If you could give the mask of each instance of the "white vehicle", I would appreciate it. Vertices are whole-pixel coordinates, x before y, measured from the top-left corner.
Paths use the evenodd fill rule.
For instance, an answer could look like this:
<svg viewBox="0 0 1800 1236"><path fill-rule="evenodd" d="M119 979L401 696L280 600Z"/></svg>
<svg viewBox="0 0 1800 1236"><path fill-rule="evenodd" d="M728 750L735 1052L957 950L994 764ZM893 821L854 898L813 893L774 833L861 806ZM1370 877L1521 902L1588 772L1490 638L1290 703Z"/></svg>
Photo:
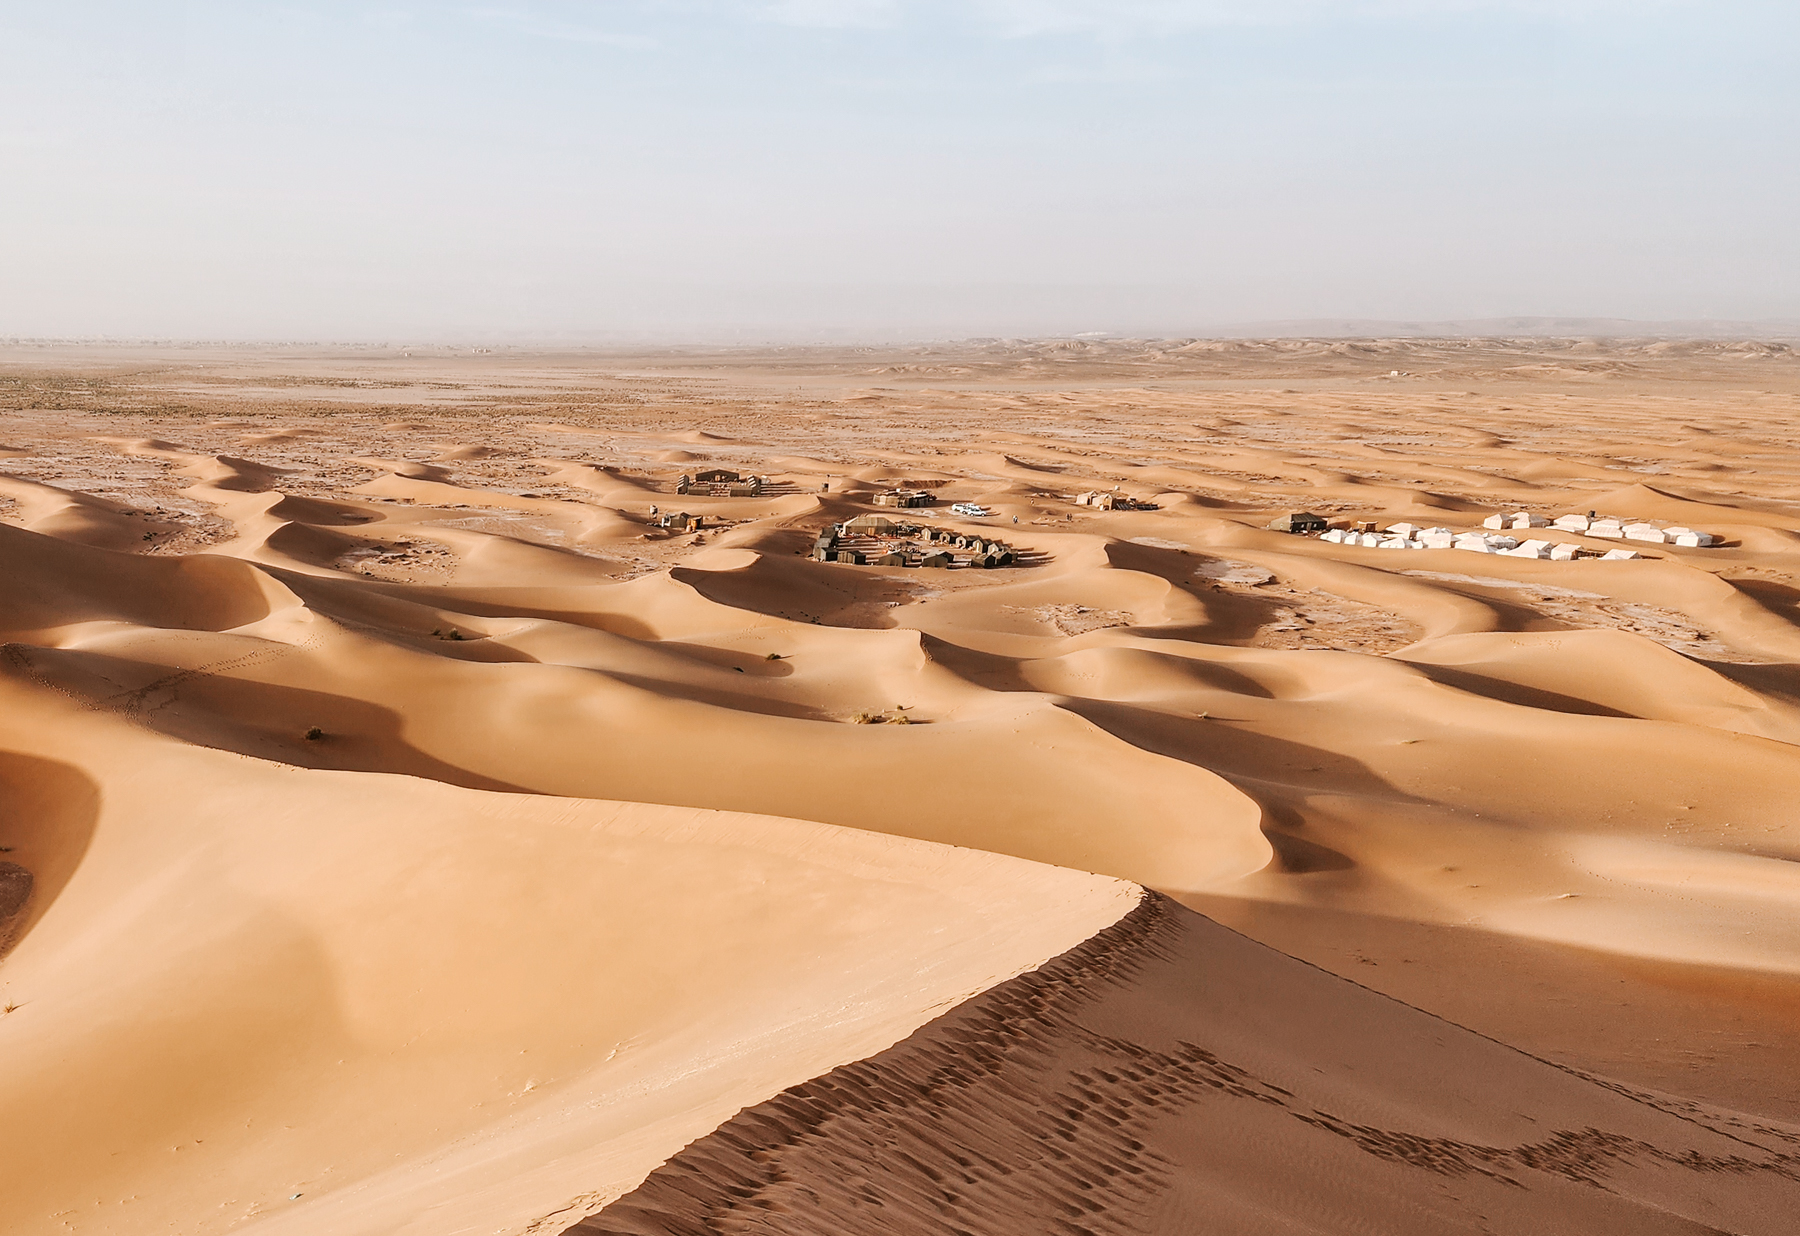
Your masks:
<svg viewBox="0 0 1800 1236"><path fill-rule="evenodd" d="M975 503L967 502L960 502L952 505L951 511L956 514L971 517L986 517L992 515L991 511Z"/></svg>

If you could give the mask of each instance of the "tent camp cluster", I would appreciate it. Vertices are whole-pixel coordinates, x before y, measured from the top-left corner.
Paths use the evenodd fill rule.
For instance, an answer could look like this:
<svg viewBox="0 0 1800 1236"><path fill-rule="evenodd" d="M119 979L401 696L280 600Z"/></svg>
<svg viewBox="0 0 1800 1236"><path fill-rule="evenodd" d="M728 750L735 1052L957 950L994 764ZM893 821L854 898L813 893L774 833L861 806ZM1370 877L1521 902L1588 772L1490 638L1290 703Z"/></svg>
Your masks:
<svg viewBox="0 0 1800 1236"><path fill-rule="evenodd" d="M938 568L961 566L992 568L1016 565L1017 555L1013 548L995 539L944 528L915 525L880 516L865 515L834 525L818 534L810 555L816 560L851 564Z"/></svg>
<svg viewBox="0 0 1800 1236"><path fill-rule="evenodd" d="M1627 560L1642 557L1636 550L1621 548L1604 551L1586 548L1571 542L1509 535L1539 529L1552 529L1594 538L1703 548L1717 543L1717 537L1684 526L1599 516L1595 513L1563 515L1553 519L1523 511L1490 515L1481 531L1459 531L1445 527L1428 527L1408 522L1393 523L1378 531L1372 522L1353 529L1331 529L1322 517L1306 512L1289 513L1270 523L1270 529L1299 533L1316 533L1325 542L1381 549L1452 549L1517 557L1563 561L1584 558Z"/></svg>
<svg viewBox="0 0 1800 1236"><path fill-rule="evenodd" d="M1524 539L1492 532L1457 531L1440 527L1425 528L1406 523L1391 525L1383 532L1363 533L1333 529L1321 534L1320 539L1328 542L1384 549L1452 549L1517 557L1565 561L1583 557L1625 560L1640 557L1636 551L1621 549L1603 552L1584 549L1572 543L1535 539Z"/></svg>
<svg viewBox="0 0 1800 1236"><path fill-rule="evenodd" d="M1717 543L1716 536L1679 525L1673 525L1660 521L1642 521L1616 517L1600 517L1596 513L1564 515L1551 519L1521 511L1491 516L1484 521L1484 527L1492 529L1523 529L1549 527L1600 539L1629 540L1658 544L1673 544L1688 547L1708 547Z"/></svg>
<svg viewBox="0 0 1800 1236"><path fill-rule="evenodd" d="M676 489L677 494L703 493L718 497L755 497L761 495L767 483L765 478L753 475L745 476L727 469L709 469L700 471L692 475L683 474L677 478Z"/></svg>
<svg viewBox="0 0 1800 1236"><path fill-rule="evenodd" d="M1555 562L1594 557L1615 562L1643 556L1633 549L1587 549L1580 544L1508 535L1543 528L1606 540L1699 548L1719 543L1717 536L1674 524L1596 515L1560 515L1553 519L1523 511L1486 516L1479 531L1457 531L1448 527L1423 527L1417 524L1391 524L1378 531L1372 521L1349 529L1337 529L1309 511L1293 511L1268 522L1275 533L1316 533L1322 542L1376 549L1462 549L1480 554L1504 554L1510 558L1546 558Z"/></svg>

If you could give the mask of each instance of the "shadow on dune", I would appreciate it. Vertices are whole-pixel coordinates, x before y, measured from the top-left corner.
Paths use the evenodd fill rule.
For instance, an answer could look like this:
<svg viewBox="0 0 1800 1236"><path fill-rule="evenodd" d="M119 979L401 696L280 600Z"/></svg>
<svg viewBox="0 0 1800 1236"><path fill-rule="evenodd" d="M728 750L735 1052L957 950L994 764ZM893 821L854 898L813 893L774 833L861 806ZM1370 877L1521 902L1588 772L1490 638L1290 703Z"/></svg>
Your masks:
<svg viewBox="0 0 1800 1236"><path fill-rule="evenodd" d="M1186 762L1222 777L1256 802L1263 812L1262 832L1274 851L1274 869L1284 874L1348 871L1357 865L1349 857L1302 834L1309 830L1305 813L1290 802L1316 792L1363 795L1395 803L1423 804L1428 801L1398 789L1360 761L1316 747L1221 723L1221 719L1188 719L1108 701L1065 699L1061 705L1117 738L1150 753Z"/></svg>
<svg viewBox="0 0 1800 1236"><path fill-rule="evenodd" d="M1756 601L1761 607L1790 624L1800 626L1800 588L1765 580L1731 579L1726 581L1739 591Z"/></svg>
<svg viewBox="0 0 1800 1236"><path fill-rule="evenodd" d="M179 670L90 651L31 648L27 672L43 685L71 694L100 709L122 715L157 732L201 746L308 768L404 774L472 789L520 793L533 791L440 761L406 742L402 713L372 703L324 692L256 682L193 670Z"/></svg>
<svg viewBox="0 0 1800 1236"><path fill-rule="evenodd" d="M1201 602L1206 612L1206 623L1196 626L1166 625L1134 628L1134 632L1149 638L1170 639L1209 644L1250 645L1260 630L1281 621L1284 611L1292 612L1299 598L1230 592L1207 580L1194 578L1196 558L1169 551L1120 543L1107 546L1115 567L1160 577L1175 588Z"/></svg>
<svg viewBox="0 0 1800 1236"><path fill-rule="evenodd" d="M1277 699L1276 693L1264 684L1222 662L1179 657L1168 658L1168 668L1177 681L1196 682L1215 689L1252 698L1270 700ZM1133 633L1155 638L1155 631L1134 629Z"/></svg>
<svg viewBox="0 0 1800 1236"><path fill-rule="evenodd" d="M910 578L898 579L837 564L820 564L808 559L761 556L750 566L732 570L706 570L680 566L671 569L670 576L714 604L794 621L816 622L828 626L887 629L895 625L889 602L914 600L923 584Z"/></svg>
<svg viewBox="0 0 1800 1236"><path fill-rule="evenodd" d="M732 671L740 671L750 678L786 678L794 675L793 665L785 659L770 660L766 656L759 656L685 641L665 640L655 643L659 652L676 654L696 663Z"/></svg>
<svg viewBox="0 0 1800 1236"><path fill-rule="evenodd" d="M1225 724L1228 718L1191 719L1108 701L1068 698L1059 705L1139 749L1182 761L1218 774L1261 800L1259 785L1315 786L1334 793L1367 795L1397 802L1422 803L1427 801L1401 791L1361 762L1343 755L1283 738Z"/></svg>
<svg viewBox="0 0 1800 1236"><path fill-rule="evenodd" d="M16 753L0 752L0 845L6 848L0 855L0 959L17 944L42 917L78 867L90 843L99 814L100 787L73 765Z"/></svg>
<svg viewBox="0 0 1800 1236"><path fill-rule="evenodd" d="M1277 598L1216 591L1197 584L1188 583L1177 585L1201 601L1206 608L1207 622L1199 626L1169 626L1134 628L1134 632L1147 638L1168 639L1195 643L1240 646L1251 646L1260 631L1283 620L1283 611L1292 612L1295 603Z"/></svg>
<svg viewBox="0 0 1800 1236"><path fill-rule="evenodd" d="M202 554L180 557L151 557L82 545L0 524L0 569L8 583L0 598L0 628L27 631L98 619L126 621L159 628L220 631L257 621L272 612L260 569L236 558Z"/></svg>
<svg viewBox="0 0 1800 1236"><path fill-rule="evenodd" d="M1290 804L1274 797L1264 796L1258 800L1264 811L1263 833L1275 852L1272 869L1278 873L1291 875L1352 870L1357 864L1345 854L1300 835L1307 829L1307 823L1303 813Z"/></svg>
<svg viewBox="0 0 1800 1236"><path fill-rule="evenodd" d="M188 465L178 470L179 475L198 477L202 483L221 490L246 493L261 493L273 490L278 477L292 473L293 469L279 467L225 454L220 454L209 457L194 456Z"/></svg>
<svg viewBox="0 0 1800 1236"><path fill-rule="evenodd" d="M1116 569L1155 575L1178 586L1192 582L1195 571L1202 563L1213 560L1210 556L1177 549L1173 549L1127 541L1108 541L1103 548L1109 564Z"/></svg>
<svg viewBox="0 0 1800 1236"><path fill-rule="evenodd" d="M538 619L593 629L639 641L654 642L659 638L652 626L627 614L591 609L573 609L568 606L577 598L570 587L450 587L358 581L318 580L289 584L311 607L335 617L369 611L364 599L371 597L407 604L423 615L441 612L486 618ZM621 585L599 584L586 587L605 588Z"/></svg>
<svg viewBox="0 0 1800 1236"><path fill-rule="evenodd" d="M1800 1092L1768 1085L1769 1060L1789 1058L1800 1046L1800 976L1623 954L1463 923L1450 924L1318 904L1193 893L1180 898L1188 907L1280 951L1503 1042L1567 1065L1786 1121L1800 1120ZM1483 975L1482 981L1445 982L1445 975ZM1654 1039L1642 1034L1645 1024L1659 1028Z"/></svg>
<svg viewBox="0 0 1800 1236"><path fill-rule="evenodd" d="M964 681L984 689L1001 692L1037 692L1042 690L1025 677L1025 667L1036 658L1019 658L981 651L958 644L941 636L922 632L920 638L921 647L931 662L948 671Z"/></svg>
<svg viewBox="0 0 1800 1236"><path fill-rule="evenodd" d="M1251 646L1262 629L1287 621L1297 611L1303 611L1314 598L1310 592L1261 594L1250 591L1233 591L1194 573L1204 563L1230 563L1236 561L1227 554L1203 555L1119 541L1105 547L1112 567L1159 577L1180 591L1200 601L1206 612L1206 621L1199 625L1170 625L1137 627L1133 632L1148 638L1169 639L1208 644ZM1418 623L1396 610L1389 610L1398 619L1416 627ZM1531 616L1526 610L1512 616L1511 620L1521 624Z"/></svg>
<svg viewBox="0 0 1800 1236"><path fill-rule="evenodd" d="M1433 682L1472 694L1515 705L1569 714L1640 720L1636 715L1575 697L1509 682L1463 669L1424 662L1407 661Z"/></svg>
<svg viewBox="0 0 1800 1236"><path fill-rule="evenodd" d="M812 721L823 721L835 719L828 711L798 703L727 691L710 689L697 685L608 670L601 673L615 681L665 698L678 699L743 713Z"/></svg>
<svg viewBox="0 0 1800 1236"><path fill-rule="evenodd" d="M1690 658L1726 678L1760 694L1767 695L1800 706L1800 664L1758 664L1712 661L1699 658Z"/></svg>
<svg viewBox="0 0 1800 1236"><path fill-rule="evenodd" d="M1170 1236L1226 1232L1251 1236L1360 1231L1416 1236L1509 1232L1572 1236L1604 1231L1679 1236L1725 1230L1776 1236L1800 1199L1800 1169L1790 1151L1800 1131L1665 1099L1566 1071L1286 957L1153 894L1123 920L1042 967L980 994L883 1052L787 1090L692 1143L619 1201L565 1230L565 1236L692 1236L765 1230L789 1236L1020 1236Z"/></svg>
<svg viewBox="0 0 1800 1236"><path fill-rule="evenodd" d="M921 632L921 646L932 662L970 683L993 691L1043 693L1048 689L1032 677L1032 667L1055 663L1059 658L1014 657L968 648L938 635ZM1168 658L1168 664L1183 678L1211 688L1258 699L1274 699L1276 694L1263 684L1223 663L1185 658ZM1132 635L1176 641L1184 639L1166 628L1132 628Z"/></svg>
<svg viewBox="0 0 1800 1236"><path fill-rule="evenodd" d="M326 527L359 526L381 521L382 516L349 503L283 494L278 501L265 510L266 515L304 525Z"/></svg>

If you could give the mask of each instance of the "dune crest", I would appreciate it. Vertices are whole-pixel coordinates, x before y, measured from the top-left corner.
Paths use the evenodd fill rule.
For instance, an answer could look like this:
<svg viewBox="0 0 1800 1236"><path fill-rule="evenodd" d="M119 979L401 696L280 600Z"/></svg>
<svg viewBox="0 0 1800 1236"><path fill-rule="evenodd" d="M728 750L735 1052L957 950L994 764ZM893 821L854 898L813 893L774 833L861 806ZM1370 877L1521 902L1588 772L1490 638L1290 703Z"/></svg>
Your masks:
<svg viewBox="0 0 1800 1236"><path fill-rule="evenodd" d="M1567 1073L1271 952L1155 897L1078 948L961 1006L876 1057L843 1067L743 1112L657 1169L640 1187L563 1236L697 1236L758 1226L770 1214L794 1236L854 1231L994 1233L1077 1229L1103 1236L1220 1231L1279 1234L1366 1228L1386 1232L1688 1233L1704 1230L1780 1234L1800 1199L1799 1126L1751 1121Z"/></svg>

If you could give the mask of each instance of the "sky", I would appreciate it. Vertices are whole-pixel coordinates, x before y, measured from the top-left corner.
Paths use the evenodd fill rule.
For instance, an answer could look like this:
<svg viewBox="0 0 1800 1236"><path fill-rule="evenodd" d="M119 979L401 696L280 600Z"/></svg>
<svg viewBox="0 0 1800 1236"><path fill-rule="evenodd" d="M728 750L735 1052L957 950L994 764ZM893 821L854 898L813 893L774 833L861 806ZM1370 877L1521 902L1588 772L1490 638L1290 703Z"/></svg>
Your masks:
<svg viewBox="0 0 1800 1236"><path fill-rule="evenodd" d="M0 1L0 336L345 341L875 341L1089 333L1188 336L1246 323L1323 319L1436 320L1529 316L1800 321L1800 1L1773 0L522 0L472 4Z"/></svg>

